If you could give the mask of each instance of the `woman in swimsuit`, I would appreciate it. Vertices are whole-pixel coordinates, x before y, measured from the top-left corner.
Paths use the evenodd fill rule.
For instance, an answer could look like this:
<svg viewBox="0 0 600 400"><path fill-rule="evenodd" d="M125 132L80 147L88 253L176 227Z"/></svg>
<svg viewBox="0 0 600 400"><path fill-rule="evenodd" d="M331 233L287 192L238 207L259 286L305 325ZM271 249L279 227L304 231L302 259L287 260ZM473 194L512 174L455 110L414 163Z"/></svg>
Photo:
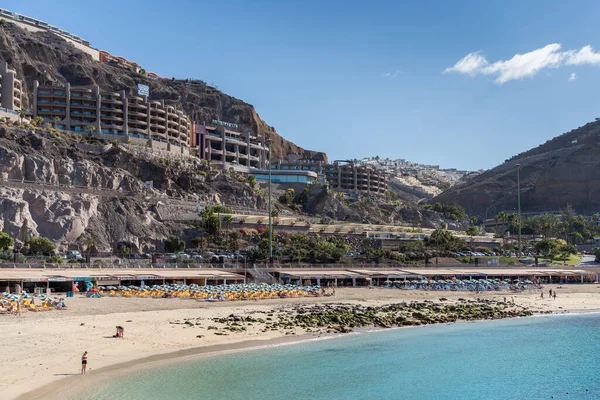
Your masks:
<svg viewBox="0 0 600 400"><path fill-rule="evenodd" d="M81 374L84 375L86 374L87 360L87 351L85 351L82 356L82 361Z"/></svg>

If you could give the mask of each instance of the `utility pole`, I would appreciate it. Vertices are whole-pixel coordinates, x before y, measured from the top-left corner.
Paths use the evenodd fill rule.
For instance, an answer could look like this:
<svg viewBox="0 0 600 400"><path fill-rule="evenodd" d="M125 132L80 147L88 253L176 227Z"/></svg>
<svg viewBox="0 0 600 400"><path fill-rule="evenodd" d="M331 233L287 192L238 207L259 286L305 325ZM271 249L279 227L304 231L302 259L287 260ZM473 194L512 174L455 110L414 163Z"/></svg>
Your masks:
<svg viewBox="0 0 600 400"><path fill-rule="evenodd" d="M271 160L271 155L270 148L271 142L270 138L266 141L268 145L268 189L268 215L269 235L268 239L269 247L269 264L273 266L272 235L273 237L272 218L272 199L271 201L272 193L272 183Z"/></svg>
<svg viewBox="0 0 600 400"><path fill-rule="evenodd" d="M522 255L522 246L521 227L522 223L521 222L521 212L520 189L520 164L516 164L517 170L517 183L518 217L518 256L521 257Z"/></svg>

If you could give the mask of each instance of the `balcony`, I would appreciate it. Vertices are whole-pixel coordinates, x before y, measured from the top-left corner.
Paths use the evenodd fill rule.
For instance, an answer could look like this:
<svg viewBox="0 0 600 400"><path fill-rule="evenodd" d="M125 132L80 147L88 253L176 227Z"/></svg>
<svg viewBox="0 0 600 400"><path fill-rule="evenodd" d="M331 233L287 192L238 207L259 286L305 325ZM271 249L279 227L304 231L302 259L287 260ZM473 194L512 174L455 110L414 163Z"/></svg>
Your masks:
<svg viewBox="0 0 600 400"><path fill-rule="evenodd" d="M91 99L95 100L96 98L96 96L92 94L87 93L71 92L71 98L86 99Z"/></svg>
<svg viewBox="0 0 600 400"><path fill-rule="evenodd" d="M115 104L122 105L123 103L124 102L119 99L113 98L107 98L103 97L101 100L102 103Z"/></svg>
<svg viewBox="0 0 600 400"><path fill-rule="evenodd" d="M166 136L167 136L165 132L161 132L153 130L151 130L150 133L153 138L156 136L167 139L166 138Z"/></svg>
<svg viewBox="0 0 600 400"><path fill-rule="evenodd" d="M130 116L147 117L147 113L141 112L134 110L129 109L128 111L128 115Z"/></svg>
<svg viewBox="0 0 600 400"><path fill-rule="evenodd" d="M119 130L109 129L102 129L101 132L103 134L115 135L120 136L124 136L124 134L123 132Z"/></svg>
<svg viewBox="0 0 600 400"><path fill-rule="evenodd" d="M112 123L105 123L103 121L101 125L103 130L106 129L110 129L122 131L123 130L123 126Z"/></svg>
<svg viewBox="0 0 600 400"><path fill-rule="evenodd" d="M140 118L136 117L132 118L128 116L127 121L130 123L144 125L146 126L147 124L147 120L145 119Z"/></svg>
<svg viewBox="0 0 600 400"><path fill-rule="evenodd" d="M71 122L72 124L83 125L91 125L95 124L96 121L94 120L72 119Z"/></svg>
<svg viewBox="0 0 600 400"><path fill-rule="evenodd" d="M133 127L129 126L128 129L129 132L136 133L140 133L146 135L147 131L148 130L136 127Z"/></svg>
<svg viewBox="0 0 600 400"><path fill-rule="evenodd" d="M92 109L96 110L96 104L88 103L71 102L71 107L81 108Z"/></svg>
<svg viewBox="0 0 600 400"><path fill-rule="evenodd" d="M147 110L147 106L143 104L135 103L128 102L128 109L136 109Z"/></svg>
<svg viewBox="0 0 600 400"><path fill-rule="evenodd" d="M123 114L123 112L122 108L118 107L114 107L102 105L100 108L102 110L120 114Z"/></svg>
<svg viewBox="0 0 600 400"><path fill-rule="evenodd" d="M105 120L118 121L123 121L123 118L119 116L115 115L113 115L101 114L101 119Z"/></svg>
<svg viewBox="0 0 600 400"><path fill-rule="evenodd" d="M152 121L155 121L164 122L167 120L164 118L159 116L151 115L151 117L150 117Z"/></svg>
<svg viewBox="0 0 600 400"><path fill-rule="evenodd" d="M161 114L165 114L167 112L163 109L158 107L151 107L151 111L154 112Z"/></svg>
<svg viewBox="0 0 600 400"><path fill-rule="evenodd" d="M142 139L148 139L147 135L143 131L139 134L133 133L128 133L129 138L130 137ZM131 130L129 131L131 132Z"/></svg>

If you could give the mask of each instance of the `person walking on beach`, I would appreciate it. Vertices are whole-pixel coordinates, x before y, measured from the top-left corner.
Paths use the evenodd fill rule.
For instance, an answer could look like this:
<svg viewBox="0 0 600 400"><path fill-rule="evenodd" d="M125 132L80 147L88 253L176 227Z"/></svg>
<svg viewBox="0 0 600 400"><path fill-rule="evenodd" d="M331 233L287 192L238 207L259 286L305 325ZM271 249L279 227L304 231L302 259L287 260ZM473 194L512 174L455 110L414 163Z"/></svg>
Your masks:
<svg viewBox="0 0 600 400"><path fill-rule="evenodd" d="M81 361L82 364L81 369L81 374L84 375L86 374L87 360L88 358L87 353L88 355L87 351L85 351L82 356Z"/></svg>
<svg viewBox="0 0 600 400"><path fill-rule="evenodd" d="M552 295L552 289L550 289L549 292L549 296L551 299Z"/></svg>
<svg viewBox="0 0 600 400"><path fill-rule="evenodd" d="M553 294L554 300L556 300L556 292L555 290Z"/></svg>
<svg viewBox="0 0 600 400"><path fill-rule="evenodd" d="M541 299L544 299L544 294L542 290L541 295Z"/></svg>

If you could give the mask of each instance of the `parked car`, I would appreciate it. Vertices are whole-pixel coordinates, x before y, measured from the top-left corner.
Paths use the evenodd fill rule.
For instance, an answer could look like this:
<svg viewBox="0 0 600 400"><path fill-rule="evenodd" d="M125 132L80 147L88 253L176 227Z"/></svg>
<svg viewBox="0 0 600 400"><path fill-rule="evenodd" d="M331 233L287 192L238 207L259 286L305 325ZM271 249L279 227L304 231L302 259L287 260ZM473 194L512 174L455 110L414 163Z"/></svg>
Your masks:
<svg viewBox="0 0 600 400"><path fill-rule="evenodd" d="M78 250L68 250L66 254L66 258L72 260L70 259L78 260L83 259L82 255L81 254Z"/></svg>

